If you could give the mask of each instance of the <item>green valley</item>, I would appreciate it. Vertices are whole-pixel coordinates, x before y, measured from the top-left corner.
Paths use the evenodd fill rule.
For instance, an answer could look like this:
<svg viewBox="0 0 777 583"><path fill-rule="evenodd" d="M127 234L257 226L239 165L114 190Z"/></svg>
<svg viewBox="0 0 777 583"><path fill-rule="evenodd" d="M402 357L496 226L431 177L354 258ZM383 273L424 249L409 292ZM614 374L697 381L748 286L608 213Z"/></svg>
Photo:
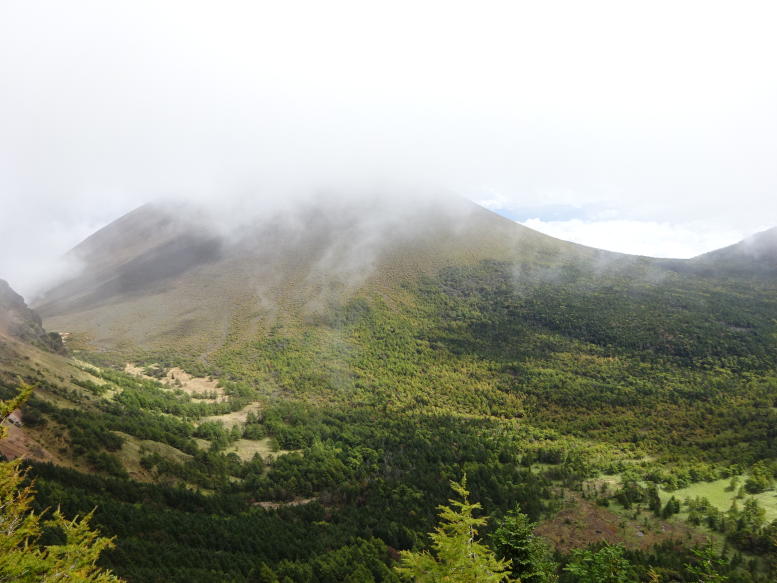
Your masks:
<svg viewBox="0 0 777 583"><path fill-rule="evenodd" d="M447 209L427 208L376 246L360 229L366 211L301 216L304 229L292 235L288 224L262 224L237 241L204 234L152 207L144 207L94 235L80 248L85 270L38 301L46 329L64 333L67 355L10 335L4 340L0 398L11 399L20 379L36 387L13 433L35 481L37 509L58 506L66 517L95 511L91 524L117 540L100 563L130 581L306 583L401 581L401 552L429 550L439 506L455 496L450 485L465 478L468 495L490 518L479 527L484 545L512 563L512 576L525 581L578 581L604 560L622 569L626 581L773 581L777 570L777 491L777 273L770 263L737 261L737 249L691 261L656 260L605 252L560 242L458 201ZM723 489L735 476L746 491L734 512Z"/></svg>

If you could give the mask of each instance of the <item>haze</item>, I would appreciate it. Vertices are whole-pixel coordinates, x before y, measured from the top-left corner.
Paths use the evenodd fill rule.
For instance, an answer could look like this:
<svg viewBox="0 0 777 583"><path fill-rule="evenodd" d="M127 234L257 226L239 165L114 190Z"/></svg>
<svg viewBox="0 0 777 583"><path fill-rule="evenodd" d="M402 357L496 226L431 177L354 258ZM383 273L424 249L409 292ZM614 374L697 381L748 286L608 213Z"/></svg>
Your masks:
<svg viewBox="0 0 777 583"><path fill-rule="evenodd" d="M329 2L325 3L187 2L39 2L23 0L0 2L0 230L0 275L29 295L53 275L61 254L102 225L149 200L173 197L219 202L227 197L273 204L326 193L379 191L389 196L419 192L460 194L548 234L608 249L649 255L687 257L735 242L749 234L777 224L777 132L774 12L771 3L649 3Z"/></svg>

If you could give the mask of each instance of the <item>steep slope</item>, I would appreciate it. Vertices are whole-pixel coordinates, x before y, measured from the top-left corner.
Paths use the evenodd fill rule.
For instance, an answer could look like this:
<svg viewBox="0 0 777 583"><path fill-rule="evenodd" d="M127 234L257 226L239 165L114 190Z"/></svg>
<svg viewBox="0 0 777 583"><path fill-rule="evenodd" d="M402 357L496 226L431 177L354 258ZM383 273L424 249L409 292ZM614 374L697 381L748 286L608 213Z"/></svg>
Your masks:
<svg viewBox="0 0 777 583"><path fill-rule="evenodd" d="M32 344L40 348L54 352L61 353L65 352L61 337L55 333L48 333L43 329L42 322L37 313L28 308L23 298L13 290L7 282L0 278L0 341L11 339Z"/></svg>
<svg viewBox="0 0 777 583"><path fill-rule="evenodd" d="M171 390L149 378L139 379L107 371L70 357L57 333L48 333L42 328L39 317L7 283L0 281L0 399L8 399L17 394L20 381L34 387L30 399L6 419L0 419L7 434L0 442L0 458L12 459L21 458L34 462L46 462L83 472L110 474L146 481L153 480L153 475L140 464L141 457L151 451L162 459L176 461L190 457L178 449L159 440L159 435L130 435L120 431L124 426L109 430L105 426L111 407L116 418L127 417L127 412L111 397L120 391L119 384L139 389L153 387L160 396ZM142 423L149 421L145 410L134 410L132 415ZM184 376L186 383L177 383L176 388L199 380ZM202 383L208 387L216 384Z"/></svg>
<svg viewBox="0 0 777 583"><path fill-rule="evenodd" d="M15 394L20 379L36 387L30 401L64 404L71 407L76 406L61 397L62 393L77 394L81 389L74 383L95 379L74 365L73 361L67 358L67 352L59 334L46 332L42 326L40 318L10 286L7 282L0 280L0 398L6 399ZM10 458L21 457L43 461L51 461L64 465L72 465L69 456L58 453L54 447L63 444L61 440L53 437L51 433L41 431L37 425L41 417L26 406L13 413L13 420L3 421L9 433L6 438L0 441L0 455Z"/></svg>
<svg viewBox="0 0 777 583"><path fill-rule="evenodd" d="M294 322L325 311L359 291L374 291L394 297L403 285L452 265L471 265L486 258L540 265L556 265L598 255L595 251L540 235L464 200L421 202L412 208L374 199L369 202L299 207L291 214L265 214L216 220L201 208L146 205L114 222L80 244L70 254L84 265L81 274L40 298L36 306L51 329L85 334L94 346L163 348L172 343L191 352L205 352L221 345L235 329L234 321L248 325L247 334L277 324Z"/></svg>

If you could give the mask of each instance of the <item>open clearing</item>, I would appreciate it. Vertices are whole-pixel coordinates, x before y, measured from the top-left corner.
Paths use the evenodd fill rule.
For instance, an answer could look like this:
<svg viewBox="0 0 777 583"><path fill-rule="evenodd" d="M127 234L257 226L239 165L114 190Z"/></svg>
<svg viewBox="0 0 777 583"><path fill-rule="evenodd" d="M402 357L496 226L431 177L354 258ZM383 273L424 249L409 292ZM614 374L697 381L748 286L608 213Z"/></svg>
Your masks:
<svg viewBox="0 0 777 583"><path fill-rule="evenodd" d="M660 496L664 504L672 496L681 501L698 497L707 498L712 505L722 511L727 511L731 506L736 496L738 487L731 491L726 491L730 483L730 478L707 482L699 482L685 488L669 492L660 489ZM740 509L747 498L755 498L765 511L765 517L768 522L777 519L777 493L773 489L754 495L746 494L745 498L738 501ZM746 477L741 475L738 483L743 484ZM687 509L683 508L683 515Z"/></svg>
<svg viewBox="0 0 777 583"><path fill-rule="evenodd" d="M202 418L200 422L204 422L208 421L215 422L221 422L228 429L236 425L245 425L249 413L253 412L256 413L261 409L261 404L257 402L247 404L244 408L237 411L220 415L207 416Z"/></svg>
<svg viewBox="0 0 777 583"><path fill-rule="evenodd" d="M274 440L271 438L267 437L260 440L255 440L239 439L225 450L225 453L236 453L244 461L248 461L252 459L257 452L263 460L273 460L280 456L291 452L288 450L277 449Z"/></svg>

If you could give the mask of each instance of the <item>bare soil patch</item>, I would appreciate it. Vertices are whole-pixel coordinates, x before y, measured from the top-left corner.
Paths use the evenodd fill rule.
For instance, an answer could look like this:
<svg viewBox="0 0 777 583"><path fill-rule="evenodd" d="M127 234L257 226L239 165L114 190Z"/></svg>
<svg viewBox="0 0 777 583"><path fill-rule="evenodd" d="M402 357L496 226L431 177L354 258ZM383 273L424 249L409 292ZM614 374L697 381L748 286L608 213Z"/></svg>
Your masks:
<svg viewBox="0 0 777 583"><path fill-rule="evenodd" d="M536 530L537 534L549 539L556 548L566 553L575 548L584 547L591 543L602 541L612 544L621 544L629 548L646 550L656 544L668 540L693 541L702 545L706 538L703 533L679 521L657 519L652 513L644 510L634 518L634 511L626 511L621 514L583 498L577 493L565 492L564 506L554 517L541 523Z"/></svg>

